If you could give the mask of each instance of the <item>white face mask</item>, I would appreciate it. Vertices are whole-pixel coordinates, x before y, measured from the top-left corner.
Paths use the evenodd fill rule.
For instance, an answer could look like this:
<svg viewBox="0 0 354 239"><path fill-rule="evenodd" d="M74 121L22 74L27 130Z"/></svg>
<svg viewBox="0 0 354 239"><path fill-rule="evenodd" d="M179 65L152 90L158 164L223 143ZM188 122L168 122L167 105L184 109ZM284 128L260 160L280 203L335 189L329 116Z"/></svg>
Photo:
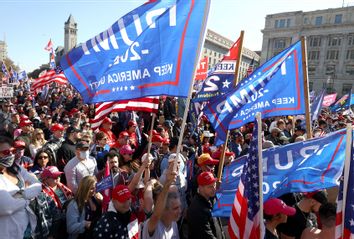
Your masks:
<svg viewBox="0 0 354 239"><path fill-rule="evenodd" d="M85 151L80 151L80 158L84 159L88 159L89 157L89 150Z"/></svg>

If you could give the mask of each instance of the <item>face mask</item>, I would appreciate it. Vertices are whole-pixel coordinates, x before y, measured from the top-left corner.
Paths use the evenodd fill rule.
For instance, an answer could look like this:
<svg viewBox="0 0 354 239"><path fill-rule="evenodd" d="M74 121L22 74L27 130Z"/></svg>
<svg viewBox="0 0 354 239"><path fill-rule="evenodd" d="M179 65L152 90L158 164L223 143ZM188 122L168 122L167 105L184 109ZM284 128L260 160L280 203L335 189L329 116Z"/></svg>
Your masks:
<svg viewBox="0 0 354 239"><path fill-rule="evenodd" d="M84 159L88 159L89 157L89 151L88 150L86 151L80 151L80 158Z"/></svg>
<svg viewBox="0 0 354 239"><path fill-rule="evenodd" d="M15 157L15 155L9 155L0 159L0 165L6 168L11 167L13 165Z"/></svg>

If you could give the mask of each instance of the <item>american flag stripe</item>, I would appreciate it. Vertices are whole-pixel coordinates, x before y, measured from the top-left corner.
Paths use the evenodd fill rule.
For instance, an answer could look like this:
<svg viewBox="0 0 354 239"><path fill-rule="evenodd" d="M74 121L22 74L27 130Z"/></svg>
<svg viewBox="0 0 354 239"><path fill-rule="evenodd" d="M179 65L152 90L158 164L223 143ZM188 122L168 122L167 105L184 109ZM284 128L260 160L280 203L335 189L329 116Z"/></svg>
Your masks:
<svg viewBox="0 0 354 239"><path fill-rule="evenodd" d="M32 91L33 91L53 82L55 82L59 84L66 84L69 82L63 73L58 74L53 70L49 70L51 71L48 71L42 75L34 81L31 87Z"/></svg>
<svg viewBox="0 0 354 239"><path fill-rule="evenodd" d="M159 97L153 96L155 97L147 97L130 100L117 101L113 102L108 102L100 103L96 104L95 117L95 118L90 120L91 126L93 130L97 129L101 124L103 120L106 116L112 112L133 111L141 111L146 112L157 113L158 109L159 101Z"/></svg>
<svg viewBox="0 0 354 239"><path fill-rule="evenodd" d="M244 239L248 238L259 239L261 236L261 219L260 221L261 213L260 200L262 200L259 194L260 190L260 174L258 170L259 166L258 165L259 158L258 157L258 130L259 126L256 122L256 127L254 128L253 137L250 146L250 150L248 159L243 168L243 169L236 193L229 221L228 231L231 239Z"/></svg>

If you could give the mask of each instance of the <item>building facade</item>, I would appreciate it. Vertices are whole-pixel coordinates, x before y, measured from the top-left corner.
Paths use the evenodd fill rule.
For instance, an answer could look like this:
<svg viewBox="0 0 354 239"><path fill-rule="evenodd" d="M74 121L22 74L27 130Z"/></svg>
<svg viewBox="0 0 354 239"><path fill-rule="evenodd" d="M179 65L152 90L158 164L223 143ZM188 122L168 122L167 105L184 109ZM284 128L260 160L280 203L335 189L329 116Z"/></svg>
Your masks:
<svg viewBox="0 0 354 239"><path fill-rule="evenodd" d="M234 43L234 41L228 39L213 31L208 28L206 36L202 53L202 58L208 57L208 69L212 68L216 64L220 61L223 57L227 53ZM258 66L260 60L260 56L256 53L244 47L243 46L242 53L242 58L240 66L239 80L245 76L252 60L254 59L254 65Z"/></svg>
<svg viewBox="0 0 354 239"><path fill-rule="evenodd" d="M7 45L5 41L0 41L0 62L4 61L7 57Z"/></svg>
<svg viewBox="0 0 354 239"><path fill-rule="evenodd" d="M75 47L77 43L77 24L74 19L71 13L67 21L65 22L64 29L65 34L64 35L64 54L68 53L71 49Z"/></svg>
<svg viewBox="0 0 354 239"><path fill-rule="evenodd" d="M319 10L307 12L300 11L279 13L266 16L265 27L262 31L263 35L263 39L261 57L261 63L263 63L289 46L299 40L304 35L307 40L307 52L308 64L309 86L310 90L318 91L324 88L329 93L337 92L340 95L348 93L353 86L354 80L354 7L342 7L342 8Z"/></svg>

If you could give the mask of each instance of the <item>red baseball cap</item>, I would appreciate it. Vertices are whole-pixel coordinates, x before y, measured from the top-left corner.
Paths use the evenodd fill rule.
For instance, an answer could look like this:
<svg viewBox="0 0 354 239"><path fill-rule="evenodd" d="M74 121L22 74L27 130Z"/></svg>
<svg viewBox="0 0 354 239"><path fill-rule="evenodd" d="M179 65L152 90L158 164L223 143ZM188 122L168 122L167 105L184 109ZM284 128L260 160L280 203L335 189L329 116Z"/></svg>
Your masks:
<svg viewBox="0 0 354 239"><path fill-rule="evenodd" d="M199 166L208 165L217 165L219 162L219 160L216 160L211 157L209 153L204 153L200 155L198 159L198 164Z"/></svg>
<svg viewBox="0 0 354 239"><path fill-rule="evenodd" d="M109 118L107 117L103 119L102 124L112 124L112 120Z"/></svg>
<svg viewBox="0 0 354 239"><path fill-rule="evenodd" d="M59 124L60 123L56 123L52 125L51 130L52 132L57 131L64 131L64 129L63 125Z"/></svg>
<svg viewBox="0 0 354 239"><path fill-rule="evenodd" d="M32 121L28 120L30 119L25 119L27 120L24 120L19 123L19 127L23 127L33 125Z"/></svg>
<svg viewBox="0 0 354 239"><path fill-rule="evenodd" d="M160 135L153 135L152 138L152 142L157 142L161 143L165 141L164 140Z"/></svg>
<svg viewBox="0 0 354 239"><path fill-rule="evenodd" d="M215 151L212 155L212 158L216 159L220 159L222 154L222 151L220 150ZM227 157L236 155L232 152L225 152L225 156Z"/></svg>
<svg viewBox="0 0 354 239"><path fill-rule="evenodd" d="M129 144L125 145L124 145L121 147L119 152L123 155L124 154L133 154L134 152L134 151Z"/></svg>
<svg viewBox="0 0 354 239"><path fill-rule="evenodd" d="M130 127L133 126L137 126L137 122L133 120L130 120L128 123L129 128Z"/></svg>
<svg viewBox="0 0 354 239"><path fill-rule="evenodd" d="M50 166L46 167L43 171L41 175L41 178L52 178L56 179L57 178L62 174L64 173L60 171L59 171L57 167L55 166Z"/></svg>
<svg viewBox="0 0 354 239"><path fill-rule="evenodd" d="M14 141L13 147L16 148L25 148L26 146L25 142L21 140L18 140Z"/></svg>
<svg viewBox="0 0 354 239"><path fill-rule="evenodd" d="M294 215L296 213L296 209L293 207L288 206L281 200L277 198L270 198L272 199L268 199L264 204L264 213L268 215L275 215L279 213L286 214L284 215L290 216Z"/></svg>
<svg viewBox="0 0 354 239"><path fill-rule="evenodd" d="M129 135L127 131L123 131L119 133L119 138L129 137Z"/></svg>
<svg viewBox="0 0 354 239"><path fill-rule="evenodd" d="M118 185L113 189L112 194L112 200L116 200L122 203L123 203L128 200L132 198L132 196L127 186L123 185Z"/></svg>
<svg viewBox="0 0 354 239"><path fill-rule="evenodd" d="M169 145L170 143L170 139L168 138L164 138L163 141L164 146L165 145Z"/></svg>
<svg viewBox="0 0 354 239"><path fill-rule="evenodd" d="M23 114L21 114L20 117L20 121L28 120L29 118L27 115Z"/></svg>
<svg viewBox="0 0 354 239"><path fill-rule="evenodd" d="M216 182L217 180L211 172L202 172L202 173L198 175L197 180L199 186L203 186L212 184Z"/></svg>

